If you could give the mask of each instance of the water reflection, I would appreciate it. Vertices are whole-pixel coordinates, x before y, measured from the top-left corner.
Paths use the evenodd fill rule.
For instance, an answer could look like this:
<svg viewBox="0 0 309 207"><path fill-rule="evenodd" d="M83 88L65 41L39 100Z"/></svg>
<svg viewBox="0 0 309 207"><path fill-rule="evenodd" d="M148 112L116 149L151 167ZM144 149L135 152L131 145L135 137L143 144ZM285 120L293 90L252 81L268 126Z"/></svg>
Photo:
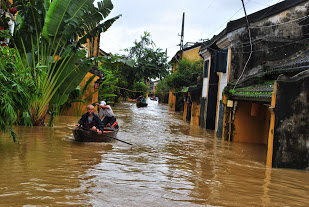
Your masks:
<svg viewBox="0 0 309 207"><path fill-rule="evenodd" d="M223 142L219 139L213 138L213 132L189 125L181 120L183 114L169 111L167 106L150 100L147 108L137 108L134 103L123 103L113 107L114 112L121 127L117 138L135 144L131 146L120 142L111 143L80 143L73 141L71 129L80 117L60 116L53 128L37 128L17 127L16 129L21 138L19 144L12 143L9 137L1 136L0 153L0 177L2 181L0 185L0 205L10 204L15 205L104 206L249 206L308 206L309 175L307 171L275 169L267 169L265 165L266 153L266 146L259 145Z"/></svg>

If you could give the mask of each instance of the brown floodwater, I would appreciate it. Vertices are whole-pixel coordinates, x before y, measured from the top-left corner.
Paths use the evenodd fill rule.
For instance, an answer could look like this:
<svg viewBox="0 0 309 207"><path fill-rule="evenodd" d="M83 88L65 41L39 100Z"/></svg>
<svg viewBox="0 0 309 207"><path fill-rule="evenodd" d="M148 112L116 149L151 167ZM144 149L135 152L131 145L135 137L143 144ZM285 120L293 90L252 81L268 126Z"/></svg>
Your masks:
<svg viewBox="0 0 309 207"><path fill-rule="evenodd" d="M213 137L214 132L194 126L182 121L182 113L168 111L168 105L149 100L148 108L137 108L134 103L121 103L113 107L114 112L121 127L117 138L133 144L132 146L121 142L107 143L80 143L73 140L72 130L80 117L68 116L57 117L54 127L14 127L19 137L19 143L14 143L8 135L1 135L0 144L0 206L156 206L278 206L309 206L309 171L286 169L270 169L265 166L266 154L266 146L262 145L223 142Z"/></svg>

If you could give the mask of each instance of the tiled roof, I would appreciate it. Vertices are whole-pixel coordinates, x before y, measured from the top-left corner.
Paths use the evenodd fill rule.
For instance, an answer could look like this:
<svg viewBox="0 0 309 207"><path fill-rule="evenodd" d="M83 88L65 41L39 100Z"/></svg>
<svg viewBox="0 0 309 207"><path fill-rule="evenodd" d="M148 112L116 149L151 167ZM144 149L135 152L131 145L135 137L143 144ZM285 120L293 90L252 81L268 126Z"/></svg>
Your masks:
<svg viewBox="0 0 309 207"><path fill-rule="evenodd" d="M253 102L257 102L270 103L271 101L272 93L273 91L274 81L268 81L261 84L250 85L250 86L240 88L230 89L228 92L230 96L233 100L240 100Z"/></svg>
<svg viewBox="0 0 309 207"><path fill-rule="evenodd" d="M266 71L263 73L266 75L283 74L290 73L294 73L303 71L309 69L309 54L306 55L295 60L290 61L286 63L283 63L279 65L268 69L266 67Z"/></svg>
<svg viewBox="0 0 309 207"><path fill-rule="evenodd" d="M100 70L99 70L97 66L92 66L91 70L89 72L98 76L101 78L103 78L103 72Z"/></svg>

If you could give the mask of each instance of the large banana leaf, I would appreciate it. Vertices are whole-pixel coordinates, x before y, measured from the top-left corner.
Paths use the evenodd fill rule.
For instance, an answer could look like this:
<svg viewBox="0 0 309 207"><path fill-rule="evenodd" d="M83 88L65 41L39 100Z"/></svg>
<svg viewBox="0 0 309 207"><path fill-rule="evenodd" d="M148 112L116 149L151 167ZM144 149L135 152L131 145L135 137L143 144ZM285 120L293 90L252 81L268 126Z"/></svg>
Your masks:
<svg viewBox="0 0 309 207"><path fill-rule="evenodd" d="M65 29L70 26L79 25L82 21L83 15L87 12L91 5L93 5L93 0L54 0L51 4L47 13L43 30L42 34L45 39L49 40L61 34L62 31L71 31ZM74 30L70 32L72 33L75 32Z"/></svg>
<svg viewBox="0 0 309 207"><path fill-rule="evenodd" d="M48 106L53 103L60 104L66 99L69 93L76 88L92 66L94 61L105 60L100 58L96 60L89 58L85 59L77 65L85 56L85 52L81 47L79 43L75 42L77 35L84 36L83 40L91 39L101 31L106 31L119 16L105 22L100 23L110 12L113 6L110 0L104 0L99 2L96 8L93 4L94 0L53 0L50 4L50 0L15 0L14 3L19 12L15 31L14 40L15 46L19 51L16 55L23 60L23 68L30 68L30 73L35 82L36 94L33 94L30 113L34 124L41 124L44 119Z"/></svg>
<svg viewBox="0 0 309 207"><path fill-rule="evenodd" d="M108 29L115 21L121 17L121 15L119 15L106 21L100 24L96 27L92 29L77 42L80 44L85 44L87 41L87 39L91 39L90 38L99 34L108 30Z"/></svg>
<svg viewBox="0 0 309 207"><path fill-rule="evenodd" d="M92 67L92 64L88 63L81 64L77 66L75 66L75 70L71 71L67 70L67 73L63 73L59 80L64 80L63 82L55 93L52 99L51 98L50 104L54 104L59 106L63 104L64 104L68 97L71 92L76 89L76 88L81 82L84 78L87 73L89 72ZM67 97L64 101L63 97Z"/></svg>

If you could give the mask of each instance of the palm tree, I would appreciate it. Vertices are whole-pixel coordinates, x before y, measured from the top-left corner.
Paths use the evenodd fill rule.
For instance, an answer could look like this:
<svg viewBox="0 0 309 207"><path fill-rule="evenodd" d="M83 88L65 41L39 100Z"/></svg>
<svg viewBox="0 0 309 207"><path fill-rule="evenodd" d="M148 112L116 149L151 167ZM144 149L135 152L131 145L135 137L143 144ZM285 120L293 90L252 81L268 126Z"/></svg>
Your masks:
<svg viewBox="0 0 309 207"><path fill-rule="evenodd" d="M112 0L105 0L98 2L97 7L94 6L94 0L53 0L50 4L50 0L15 0L14 4L18 11L15 28L11 43L18 51L17 55L22 61L23 68L30 69L30 76L35 82L35 92L32 96L30 106L30 114L33 126L42 126L48 109L51 103L58 104L64 103L68 97L70 92L73 91L93 65L94 61L110 61L110 57L85 58L86 52L83 45L102 32L105 32L121 15L105 20L113 8Z"/></svg>

